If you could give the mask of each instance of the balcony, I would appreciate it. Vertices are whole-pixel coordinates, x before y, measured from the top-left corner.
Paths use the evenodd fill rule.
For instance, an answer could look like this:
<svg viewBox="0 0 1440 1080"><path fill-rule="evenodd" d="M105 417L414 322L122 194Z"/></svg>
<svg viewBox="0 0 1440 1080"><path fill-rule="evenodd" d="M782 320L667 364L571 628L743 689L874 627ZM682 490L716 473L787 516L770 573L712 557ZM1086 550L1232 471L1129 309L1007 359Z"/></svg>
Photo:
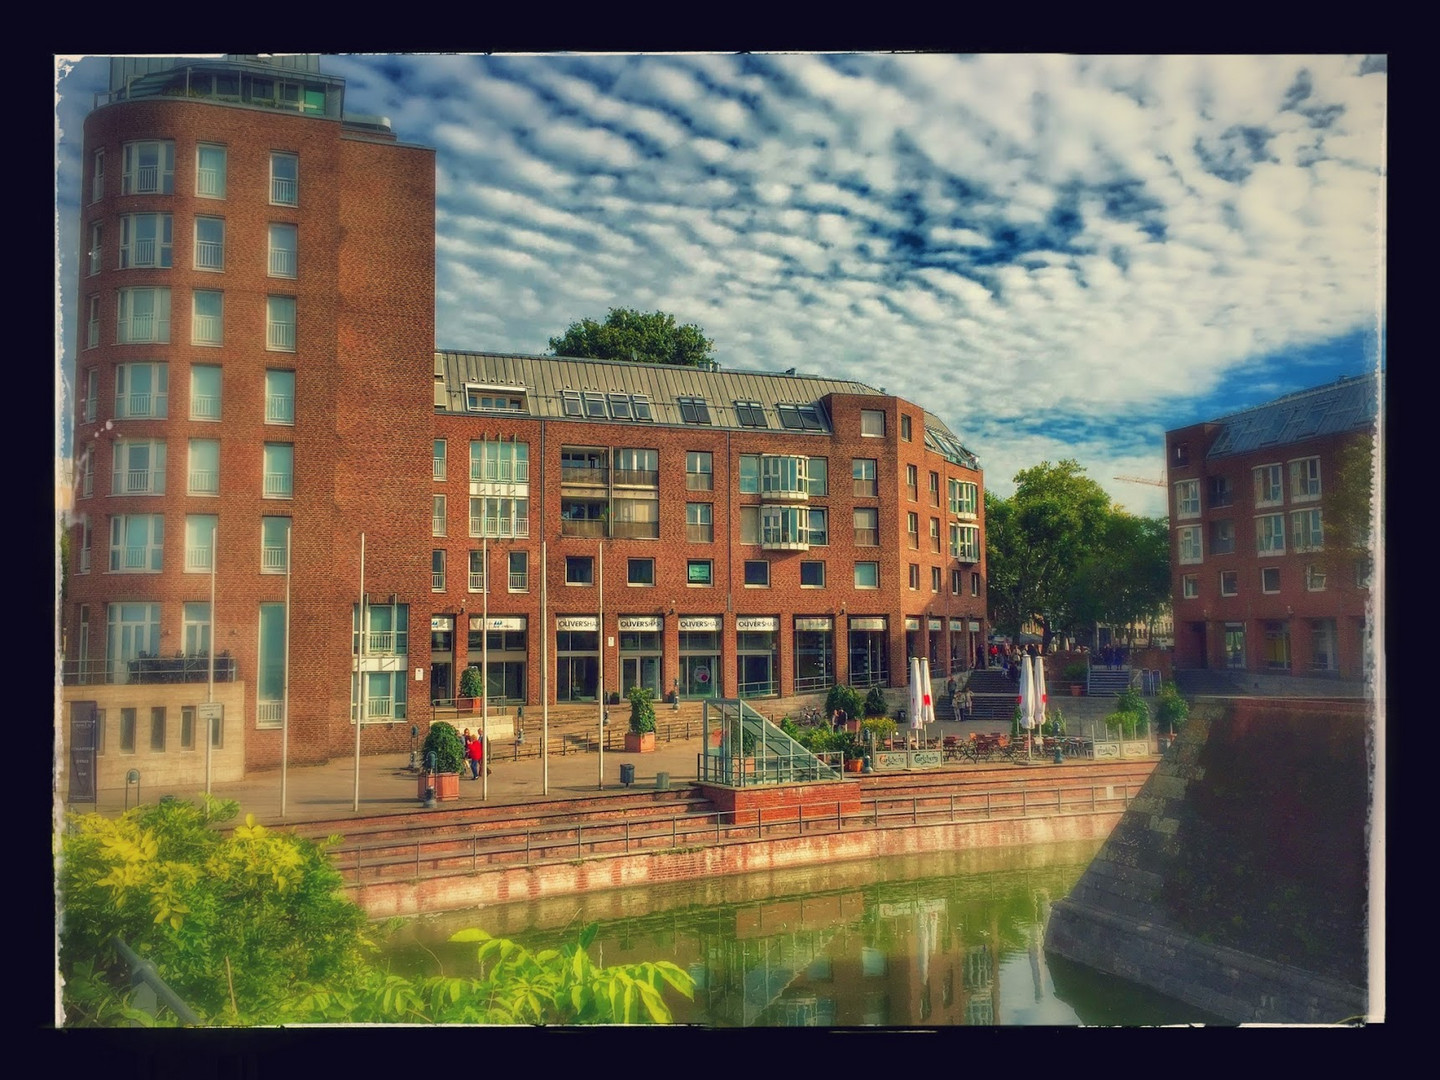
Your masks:
<svg viewBox="0 0 1440 1080"><path fill-rule="evenodd" d="M271 178L271 204L293 206L297 205L297 183L295 179L276 177Z"/></svg>
<svg viewBox="0 0 1440 1080"><path fill-rule="evenodd" d="M154 394L148 393L133 393L118 396L116 400L116 419L137 418L166 418L168 394ZM93 401L87 401L86 417L87 421L94 420L95 412Z"/></svg>
<svg viewBox="0 0 1440 1080"><path fill-rule="evenodd" d="M263 477L263 497L268 498L291 498L293 491L293 479L291 473L265 473Z"/></svg>
<svg viewBox="0 0 1440 1080"><path fill-rule="evenodd" d="M194 494L213 495L218 494L218 471L212 470L197 470L189 472L188 483L189 493Z"/></svg>
<svg viewBox="0 0 1440 1080"><path fill-rule="evenodd" d="M200 240L196 241L196 269L223 269L224 263L224 243L215 241Z"/></svg>
<svg viewBox="0 0 1440 1080"><path fill-rule="evenodd" d="M217 395L191 395L191 418L199 420L220 420L221 405L221 398Z"/></svg>
<svg viewBox="0 0 1440 1080"><path fill-rule="evenodd" d="M190 572L207 572L212 569L213 559L213 549L207 545L206 547L187 547L185 554L185 571Z"/></svg>
<svg viewBox="0 0 1440 1080"><path fill-rule="evenodd" d="M641 522L635 522L615 521L612 526L611 536L618 539L659 539L659 521Z"/></svg>
<svg viewBox="0 0 1440 1080"><path fill-rule="evenodd" d="M290 425L294 425L294 399L292 395L271 394L266 396L266 410L265 419L266 423Z"/></svg>
<svg viewBox="0 0 1440 1080"><path fill-rule="evenodd" d="M295 351L295 324L291 322L268 322L267 327L267 349L274 351Z"/></svg>
<svg viewBox="0 0 1440 1080"><path fill-rule="evenodd" d="M277 277L294 278L296 274L297 260L295 251L288 249L272 249L269 253L269 275Z"/></svg>
<svg viewBox="0 0 1440 1080"><path fill-rule="evenodd" d="M141 494L165 494L164 472L147 469L123 470L112 472L112 495Z"/></svg>
<svg viewBox="0 0 1440 1080"><path fill-rule="evenodd" d="M605 536L605 521L601 519L561 519L561 536L578 537L601 538Z"/></svg>
<svg viewBox="0 0 1440 1080"><path fill-rule="evenodd" d="M510 592L517 592L519 593L528 592L528 573L512 573L508 574L508 588Z"/></svg>
<svg viewBox="0 0 1440 1080"><path fill-rule="evenodd" d="M262 546L262 572L269 573L284 573L286 569L286 549L284 545L276 546Z"/></svg>
<svg viewBox="0 0 1440 1080"><path fill-rule="evenodd" d="M62 680L65 685L111 685L177 683L205 683L209 680L210 662L207 654L177 654L171 658L142 654L131 660L107 661L103 659L67 660L62 664ZM236 658L223 651L215 657L214 678L216 682L234 682L239 678Z"/></svg>
<svg viewBox="0 0 1440 1080"><path fill-rule="evenodd" d="M446 587L445 582L446 573L442 572L432 572L432 592L444 592Z"/></svg>
<svg viewBox="0 0 1440 1080"><path fill-rule="evenodd" d="M614 482L616 486L645 487L658 487L658 470L640 469L618 469L614 469Z"/></svg>
<svg viewBox="0 0 1440 1080"><path fill-rule="evenodd" d="M608 468L604 466L590 466L562 465L561 472L561 481L565 484L571 484L597 486L606 486L608 479Z"/></svg>
<svg viewBox="0 0 1440 1080"><path fill-rule="evenodd" d="M284 703L280 701L257 701L257 726L280 726L283 722L283 711Z"/></svg>
<svg viewBox="0 0 1440 1080"><path fill-rule="evenodd" d="M196 194L202 197L221 198L224 193L224 174L221 170L213 168L197 168Z"/></svg>
<svg viewBox="0 0 1440 1080"><path fill-rule="evenodd" d="M379 631L372 630L365 635L366 656L405 655L408 650L408 631ZM352 635L355 640L352 644L352 650L358 642L358 635Z"/></svg>

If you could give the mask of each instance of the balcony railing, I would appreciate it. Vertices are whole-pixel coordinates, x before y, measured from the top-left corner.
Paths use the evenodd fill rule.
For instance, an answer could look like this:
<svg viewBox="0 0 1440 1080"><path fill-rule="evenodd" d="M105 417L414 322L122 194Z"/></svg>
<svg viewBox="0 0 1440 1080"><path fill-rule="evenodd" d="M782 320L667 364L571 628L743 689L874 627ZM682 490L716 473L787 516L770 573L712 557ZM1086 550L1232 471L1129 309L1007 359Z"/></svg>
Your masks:
<svg viewBox="0 0 1440 1080"><path fill-rule="evenodd" d="M224 242L200 240L196 244L196 264L198 269L223 269L224 261Z"/></svg>
<svg viewBox="0 0 1440 1080"><path fill-rule="evenodd" d="M835 682L832 674L801 677L797 676L794 682L794 690L795 694L827 690Z"/></svg>
<svg viewBox="0 0 1440 1080"><path fill-rule="evenodd" d="M256 721L259 726L278 726L283 723L283 701L258 701Z"/></svg>
<svg viewBox="0 0 1440 1080"><path fill-rule="evenodd" d="M445 591L445 572L432 572L432 591L437 592L441 592Z"/></svg>
<svg viewBox="0 0 1440 1080"><path fill-rule="evenodd" d="M209 571L212 567L213 549L209 546L201 548L187 548L185 554L185 571Z"/></svg>
<svg viewBox="0 0 1440 1080"><path fill-rule="evenodd" d="M209 676L209 658L204 654L164 657L142 654L133 659L108 661L103 659L67 660L62 665L62 678L65 685L107 685L171 683L206 683ZM236 658L223 651L215 657L214 676L216 682L234 682L239 678Z"/></svg>
<svg viewBox="0 0 1440 1080"><path fill-rule="evenodd" d="M474 483L487 482L516 483L528 483L528 461L522 461L491 459L484 459L479 461L472 460L470 470L470 481Z"/></svg>
<svg viewBox="0 0 1440 1080"><path fill-rule="evenodd" d="M713 542L713 524L687 524L686 529L687 542L708 543Z"/></svg>
<svg viewBox="0 0 1440 1080"><path fill-rule="evenodd" d="M266 396L266 423L294 425L294 399L292 395L271 394Z"/></svg>
<svg viewBox="0 0 1440 1080"><path fill-rule="evenodd" d="M280 351L295 351L295 324L291 322L268 322L267 327L267 348Z"/></svg>
<svg viewBox="0 0 1440 1080"><path fill-rule="evenodd" d="M561 524L561 535L573 537L588 537L599 538L605 536L605 520L582 520L562 519Z"/></svg>
<svg viewBox="0 0 1440 1080"><path fill-rule="evenodd" d="M272 177L271 184L271 204L292 206L297 205L297 182L293 179L276 177Z"/></svg>
<svg viewBox="0 0 1440 1080"><path fill-rule="evenodd" d="M391 718L395 712L393 699L389 697L366 697L366 720Z"/></svg>
<svg viewBox="0 0 1440 1080"><path fill-rule="evenodd" d="M510 592L528 592L528 573L510 573L508 576L508 587Z"/></svg>
<svg viewBox="0 0 1440 1080"><path fill-rule="evenodd" d="M612 524L611 535L615 538L624 538L631 539L638 538L659 539L659 522L631 522L617 521Z"/></svg>
<svg viewBox="0 0 1440 1080"><path fill-rule="evenodd" d="M472 592L485 592L484 577L484 573L471 572L468 576L468 590Z"/></svg>
<svg viewBox="0 0 1440 1080"><path fill-rule="evenodd" d="M283 573L286 568L286 550L284 545L276 546L262 546L262 571L272 573Z"/></svg>
<svg viewBox="0 0 1440 1080"><path fill-rule="evenodd" d="M469 534L472 538L485 536L499 538L528 537L528 516L518 516L513 519L469 516Z"/></svg>
<svg viewBox="0 0 1440 1080"><path fill-rule="evenodd" d="M148 469L136 469L126 470L122 469L112 472L112 494L165 494L164 473Z"/></svg>
<svg viewBox="0 0 1440 1080"><path fill-rule="evenodd" d="M209 168L198 168L197 172L196 195L206 197L221 197L223 192L223 172L217 169Z"/></svg>
<svg viewBox="0 0 1440 1080"><path fill-rule="evenodd" d="M296 274L297 259L295 250L289 249L277 248L271 250L269 254L269 275L279 277L294 278Z"/></svg>
<svg viewBox="0 0 1440 1080"><path fill-rule="evenodd" d="M116 418L165 418L168 411L168 395L161 393L153 394L146 392L121 395L116 399ZM94 420L94 410L91 406L87 411L87 420Z"/></svg>
<svg viewBox="0 0 1440 1080"><path fill-rule="evenodd" d="M221 405L221 398L217 395L191 395L191 419L216 420L220 419Z"/></svg>
<svg viewBox="0 0 1440 1080"><path fill-rule="evenodd" d="M292 494L293 479L291 473L265 473L263 479L263 495L268 498L290 498Z"/></svg>
<svg viewBox="0 0 1440 1080"><path fill-rule="evenodd" d="M653 487L658 485L658 470L638 469L618 469L614 469L614 481L615 485Z"/></svg>
<svg viewBox="0 0 1440 1080"><path fill-rule="evenodd" d="M189 493L194 494L218 494L218 471L212 470L197 470L189 472Z"/></svg>
<svg viewBox="0 0 1440 1080"><path fill-rule="evenodd" d="M111 556L112 568L118 563L118 567L122 572L150 571L150 564L152 548L147 546L116 548L111 548Z"/></svg>
<svg viewBox="0 0 1440 1080"><path fill-rule="evenodd" d="M169 319L159 319L152 315L133 315L126 319L121 319L119 325L119 343L168 342L170 330Z"/></svg>
<svg viewBox="0 0 1440 1080"><path fill-rule="evenodd" d="M403 655L407 652L408 640L408 632L386 631L369 631L366 636L366 655Z"/></svg>
<svg viewBox="0 0 1440 1080"><path fill-rule="evenodd" d="M607 483L608 469L604 466L580 466L562 465L561 474L562 483L582 484L603 486Z"/></svg>

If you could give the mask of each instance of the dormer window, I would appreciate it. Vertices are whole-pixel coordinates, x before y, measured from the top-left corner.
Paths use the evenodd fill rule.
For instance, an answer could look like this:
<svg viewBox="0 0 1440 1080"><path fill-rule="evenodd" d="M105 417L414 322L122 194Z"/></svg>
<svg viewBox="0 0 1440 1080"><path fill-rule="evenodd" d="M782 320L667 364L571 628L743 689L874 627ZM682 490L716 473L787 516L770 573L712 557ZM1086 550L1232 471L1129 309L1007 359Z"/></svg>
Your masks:
<svg viewBox="0 0 1440 1080"><path fill-rule="evenodd" d="M490 386L466 384L466 411L488 411L527 412L525 388Z"/></svg>
<svg viewBox="0 0 1440 1080"><path fill-rule="evenodd" d="M759 402L751 401L734 401L739 424L746 427L761 428L768 428L763 407Z"/></svg>
<svg viewBox="0 0 1440 1080"><path fill-rule="evenodd" d="M783 428L794 430L809 430L824 431L824 426L820 419L818 410L812 405L779 404L777 409Z"/></svg>
<svg viewBox="0 0 1440 1080"><path fill-rule="evenodd" d="M682 396L677 399L681 412L682 421L686 423L710 425L712 423L706 400L700 397L694 397Z"/></svg>

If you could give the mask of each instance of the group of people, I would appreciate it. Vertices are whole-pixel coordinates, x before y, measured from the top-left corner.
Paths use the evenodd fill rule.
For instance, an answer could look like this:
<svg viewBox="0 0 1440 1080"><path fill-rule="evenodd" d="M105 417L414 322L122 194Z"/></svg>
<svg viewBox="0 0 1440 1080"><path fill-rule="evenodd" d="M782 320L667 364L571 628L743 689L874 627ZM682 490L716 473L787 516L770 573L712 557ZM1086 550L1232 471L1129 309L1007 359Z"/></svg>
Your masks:
<svg viewBox="0 0 1440 1080"><path fill-rule="evenodd" d="M947 680L946 693L952 704L953 714L957 720L964 721L972 718L974 703L973 693L967 685L962 688L957 688L956 680L952 677Z"/></svg>
<svg viewBox="0 0 1440 1080"><path fill-rule="evenodd" d="M467 727L462 734L462 741L465 748L466 758L470 766L472 780L478 780L480 776L480 770L484 763L484 741L478 734L473 735ZM486 766L486 774L490 774L490 769Z"/></svg>

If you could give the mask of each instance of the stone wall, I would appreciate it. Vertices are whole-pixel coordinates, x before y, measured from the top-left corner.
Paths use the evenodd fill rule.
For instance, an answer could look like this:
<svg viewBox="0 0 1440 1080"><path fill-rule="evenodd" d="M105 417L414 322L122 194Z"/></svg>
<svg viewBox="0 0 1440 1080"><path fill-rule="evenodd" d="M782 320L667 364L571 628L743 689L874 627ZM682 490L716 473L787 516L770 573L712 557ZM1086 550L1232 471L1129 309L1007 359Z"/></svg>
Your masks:
<svg viewBox="0 0 1440 1080"><path fill-rule="evenodd" d="M1239 699L1200 707L1068 898L1056 904L1046 935L1047 951L1138 982L1237 1022L1334 1023L1365 1014L1367 959L1367 822L1369 805L1368 718L1363 702Z"/></svg>

